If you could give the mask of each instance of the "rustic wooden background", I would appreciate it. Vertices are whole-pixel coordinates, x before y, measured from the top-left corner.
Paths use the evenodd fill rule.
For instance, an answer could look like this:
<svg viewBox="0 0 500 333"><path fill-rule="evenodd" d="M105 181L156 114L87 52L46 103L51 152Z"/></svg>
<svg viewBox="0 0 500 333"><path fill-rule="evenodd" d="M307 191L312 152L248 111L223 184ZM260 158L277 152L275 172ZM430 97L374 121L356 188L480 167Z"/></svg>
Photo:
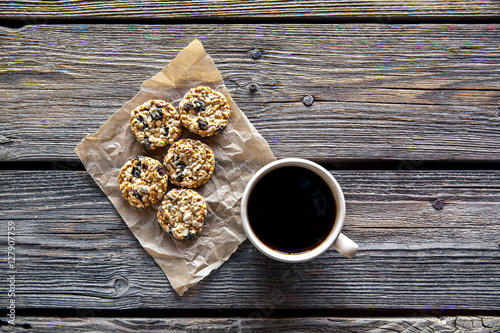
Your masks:
<svg viewBox="0 0 500 333"><path fill-rule="evenodd" d="M0 1L0 189L0 247L4 254L0 260L0 305L7 304L7 224L13 221L16 226L16 310L18 327L6 326L6 317L1 313L1 331L63 332L148 330L153 331L342 331L500 331L500 34L500 3L496 1L346 1L264 1L163 1L67 2L51 1ZM164 274L142 248L72 151L81 138L96 131L119 107L135 95L142 82L156 73L195 37L201 41L217 65L234 100L269 143L276 157L301 157L315 160L330 169L345 191L348 214L344 231L361 246L357 257L348 261L332 250L313 262L296 265L273 262L245 241L230 260L180 298L171 288ZM313 95L314 103L308 107L301 102L304 96Z"/></svg>

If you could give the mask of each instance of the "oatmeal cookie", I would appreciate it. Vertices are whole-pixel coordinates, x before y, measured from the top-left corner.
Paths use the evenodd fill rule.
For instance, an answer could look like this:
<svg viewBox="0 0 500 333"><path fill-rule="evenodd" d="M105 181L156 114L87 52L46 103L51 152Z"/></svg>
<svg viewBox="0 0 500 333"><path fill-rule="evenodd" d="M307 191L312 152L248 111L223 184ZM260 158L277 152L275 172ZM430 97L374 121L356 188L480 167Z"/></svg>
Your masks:
<svg viewBox="0 0 500 333"><path fill-rule="evenodd" d="M201 231L207 212L205 201L202 196L195 191L190 189L173 189L166 194L158 211L157 216L159 223L165 231L170 233L175 239L182 240L192 239L197 234Z"/></svg>
<svg viewBox="0 0 500 333"><path fill-rule="evenodd" d="M132 110L130 120L131 128L138 141L142 143L146 148L153 149L165 146L174 142L180 137L182 130L182 125L179 114L176 110L170 103L160 100L150 100Z"/></svg>
<svg viewBox="0 0 500 333"><path fill-rule="evenodd" d="M183 187L191 188L198 187L206 183L209 179L214 171L215 161L214 155L212 149L207 145L200 141L192 139L180 139L170 147L164 161L167 173L171 182L176 185Z"/></svg>
<svg viewBox="0 0 500 333"><path fill-rule="evenodd" d="M123 197L133 206L139 208L143 208L154 204L160 201L164 195L166 191L168 183L168 179L164 166L158 161L152 158L139 155L135 158L125 164L121 169L118 178L120 189Z"/></svg>
<svg viewBox="0 0 500 333"><path fill-rule="evenodd" d="M192 132L204 137L210 136L223 130L227 126L230 115L230 108L227 100L224 95L207 87L199 86L190 90L184 97L179 104L179 111L181 120L183 125Z"/></svg>

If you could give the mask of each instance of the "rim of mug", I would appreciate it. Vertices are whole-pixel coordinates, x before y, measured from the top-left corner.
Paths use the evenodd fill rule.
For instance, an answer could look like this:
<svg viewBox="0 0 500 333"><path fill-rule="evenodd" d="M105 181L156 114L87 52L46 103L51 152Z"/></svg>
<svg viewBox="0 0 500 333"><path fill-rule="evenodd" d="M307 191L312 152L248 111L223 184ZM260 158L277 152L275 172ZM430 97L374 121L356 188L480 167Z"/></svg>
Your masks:
<svg viewBox="0 0 500 333"><path fill-rule="evenodd" d="M298 158L284 158L272 162L266 165L254 174L246 186L243 194L241 206L241 215L244 231L251 242L260 252L273 259L285 262L303 262L311 260L317 257L332 247L333 244L338 237L344 224L345 214L345 200L340 186L334 177L324 168L318 164L309 160ZM306 168L314 172L324 180L330 188L334 196L336 207L336 213L334 225L330 233L324 241L318 246L313 249L304 252L296 253L286 253L275 250L263 243L254 233L250 225L247 207L250 194L259 180L265 175L272 171L286 166L297 166Z"/></svg>

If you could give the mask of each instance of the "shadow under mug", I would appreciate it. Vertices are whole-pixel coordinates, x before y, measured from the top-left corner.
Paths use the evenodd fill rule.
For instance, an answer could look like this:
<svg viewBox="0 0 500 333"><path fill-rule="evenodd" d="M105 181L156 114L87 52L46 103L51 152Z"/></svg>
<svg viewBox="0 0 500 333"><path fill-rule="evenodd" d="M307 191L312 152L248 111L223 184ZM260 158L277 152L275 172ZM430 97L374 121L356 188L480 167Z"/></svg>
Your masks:
<svg viewBox="0 0 500 333"><path fill-rule="evenodd" d="M269 163L258 171L250 180L246 187L242 197L241 214L244 229L247 236L254 246L262 253L271 258L279 261L296 263L308 261L317 257L332 247L346 257L351 258L355 255L358 249L358 245L346 236L340 233L344 223L345 213L345 200L340 186L333 176L323 167L309 160L297 158L285 158ZM248 215L248 207L250 195L259 181L266 175L272 171L284 167L291 167L289 166L305 168L320 176L330 189L334 197L336 208L335 221L333 227L327 237L318 245L314 248L305 252L293 253L286 253L273 249L262 242L253 231Z"/></svg>

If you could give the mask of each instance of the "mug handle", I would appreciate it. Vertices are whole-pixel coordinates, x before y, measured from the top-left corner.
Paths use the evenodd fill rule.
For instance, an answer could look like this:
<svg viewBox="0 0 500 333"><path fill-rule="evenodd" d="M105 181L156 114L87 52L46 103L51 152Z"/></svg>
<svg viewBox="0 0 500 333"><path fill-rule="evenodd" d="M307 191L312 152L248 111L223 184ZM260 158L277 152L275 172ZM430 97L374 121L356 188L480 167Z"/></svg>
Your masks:
<svg viewBox="0 0 500 333"><path fill-rule="evenodd" d="M346 236L343 234L341 232L333 244L332 247L336 250L341 254L348 258L350 258L354 257L357 252L359 247L356 243Z"/></svg>

